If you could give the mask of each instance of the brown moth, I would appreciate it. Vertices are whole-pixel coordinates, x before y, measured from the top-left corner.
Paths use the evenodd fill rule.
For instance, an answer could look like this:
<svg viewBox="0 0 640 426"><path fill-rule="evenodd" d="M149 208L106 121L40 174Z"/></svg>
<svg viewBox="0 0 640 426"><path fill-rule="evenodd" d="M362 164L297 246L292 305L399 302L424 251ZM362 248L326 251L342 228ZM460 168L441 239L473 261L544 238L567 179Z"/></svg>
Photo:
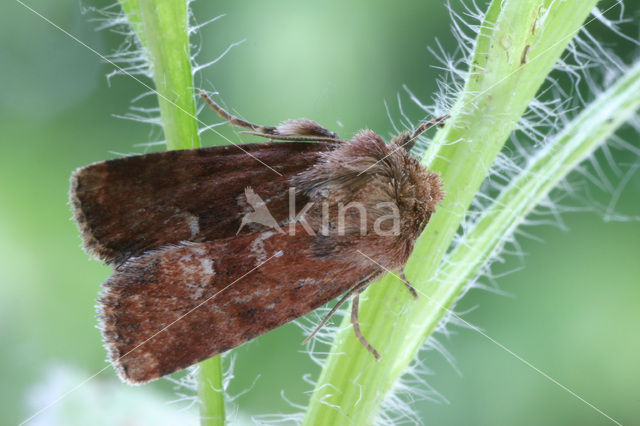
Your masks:
<svg viewBox="0 0 640 426"><path fill-rule="evenodd" d="M448 118L442 117L420 125L413 133L403 132L387 144L376 133L365 129L346 141L311 120L289 120L276 127L256 125L232 116L203 94L209 105L232 124L249 129L248 133L284 142L223 146L140 155L100 162L79 169L72 174L70 198L86 251L115 267L99 299L99 316L104 340L113 365L122 379L133 384L144 383L179 370L230 349L304 315L331 300L344 295L327 318L349 297L353 297L351 318L357 338L378 358L378 352L362 337L357 320L358 294L387 270L401 270L412 250L415 241L443 197L439 175L428 171L407 153L420 133ZM415 290L405 281L408 289L416 296Z"/></svg>

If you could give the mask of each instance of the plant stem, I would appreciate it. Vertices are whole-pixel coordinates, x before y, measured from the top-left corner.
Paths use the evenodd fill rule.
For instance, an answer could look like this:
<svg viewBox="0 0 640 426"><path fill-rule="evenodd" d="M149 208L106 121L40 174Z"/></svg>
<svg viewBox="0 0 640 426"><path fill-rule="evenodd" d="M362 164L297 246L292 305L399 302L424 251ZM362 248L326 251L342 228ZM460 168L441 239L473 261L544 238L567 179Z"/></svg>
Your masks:
<svg viewBox="0 0 640 426"><path fill-rule="evenodd" d="M223 372L221 362L221 356L217 356L203 361L199 364L198 391L201 406L200 411L200 417L201 425L225 425L225 412L223 382Z"/></svg>
<svg viewBox="0 0 640 426"><path fill-rule="evenodd" d="M359 316L365 337L384 355L377 363L354 337L346 317L338 334L312 396L304 424L333 424L348 421L354 424L371 424L383 399L405 370L435 326L442 315L442 306L433 303L443 290L438 279L438 269L471 203L495 158L519 119L565 48L595 4L596 0L554 2L550 0L494 0L490 5L477 39L469 73L464 89L453 108L446 126L440 131L423 159L430 169L441 174L447 196L417 242L410 260L405 268L406 275L423 296L413 303L400 281L389 275L381 280L383 284L373 284L365 293L366 301L361 304ZM454 301L451 297L443 302L446 308Z"/></svg>
<svg viewBox="0 0 640 426"><path fill-rule="evenodd" d="M482 215L474 226L465 236L465 244L460 244L448 255L448 261L441 269L438 275L438 293L434 293L432 301L434 305L447 307L460 293L504 240L505 236L510 235L526 216L562 179L600 146L626 121L640 108L640 62L638 62L605 92L601 94L541 150L534 157L527 168L520 173L501 193L488 209ZM435 325L446 311L439 309L429 321Z"/></svg>
<svg viewBox="0 0 640 426"><path fill-rule="evenodd" d="M198 148L200 144L197 122L195 118L195 106L189 47L187 15L187 4L185 0L146 0L140 2L140 13L144 35L144 42L150 62L160 107L165 138L168 149Z"/></svg>
<svg viewBox="0 0 640 426"><path fill-rule="evenodd" d="M189 47L187 0L120 0L131 25L143 48L148 59L158 97L163 128L168 149L187 149L200 147L194 97L191 61ZM224 394L222 380L221 356L216 356L199 364L199 387L198 391L201 405L201 424L209 426L225 425Z"/></svg>

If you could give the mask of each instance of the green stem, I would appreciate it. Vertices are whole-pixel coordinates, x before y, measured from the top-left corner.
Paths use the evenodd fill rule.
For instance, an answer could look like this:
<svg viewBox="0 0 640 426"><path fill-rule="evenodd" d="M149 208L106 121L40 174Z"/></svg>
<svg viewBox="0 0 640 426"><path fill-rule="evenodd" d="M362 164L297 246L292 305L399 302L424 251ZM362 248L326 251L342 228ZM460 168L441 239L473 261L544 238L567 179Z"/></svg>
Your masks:
<svg viewBox="0 0 640 426"><path fill-rule="evenodd" d="M168 149L181 149L196 148L200 146L197 121L195 117L195 105L191 63L190 59L187 14L187 2L183 0L121 0L123 7L148 59L158 97L164 133Z"/></svg>
<svg viewBox="0 0 640 426"><path fill-rule="evenodd" d="M504 240L505 236L510 235L526 216L562 179L600 146L626 121L640 108L640 62L638 62L605 92L598 96L579 116L574 119L533 158L528 167L524 170L506 187L465 236L464 244L458 244L448 257L448 262L439 270L437 291L432 294L430 301L433 307L429 315L428 322L431 328L435 327L451 304L464 288L469 281L475 277L494 251Z"/></svg>
<svg viewBox="0 0 640 426"><path fill-rule="evenodd" d="M141 44L148 59L158 97L164 133L168 149L187 149L200 147L194 97L191 61L189 47L187 0L121 0L122 6ZM220 355L202 362L199 366L199 396L201 404L201 424L208 426L225 425L224 393L222 383L223 374Z"/></svg>
<svg viewBox="0 0 640 426"><path fill-rule="evenodd" d="M224 391L223 386L223 373L220 355L204 361L199 364L198 391L201 406L200 413L200 417L201 425L211 426L214 425L224 425L225 421Z"/></svg>
<svg viewBox="0 0 640 426"><path fill-rule="evenodd" d="M142 21L146 38L145 45L148 50L155 85L158 92L158 97L166 142L168 149L196 148L200 146L197 122L195 118L195 104L193 92L193 83L190 60L187 15L187 5L185 0L168 1L164 0L145 0L140 2Z"/></svg>
<svg viewBox="0 0 640 426"><path fill-rule="evenodd" d="M348 421L354 424L371 424L383 399L405 370L437 323L433 318L442 316L442 308L431 301L442 292L438 268L491 165L518 121L564 49L595 5L596 0L583 0L559 2L550 0L493 0L489 8L477 39L470 72L464 90L454 106L446 127L439 132L423 160L433 170L441 174L447 196L417 242L412 256L405 268L406 275L424 297L414 303L398 279L388 275L382 279L383 284L373 284L365 293L366 301L361 304L359 316L365 337L384 355L377 363L354 337L347 317L337 336L311 399L305 420L306 424L333 424ZM446 307L453 299L445 301Z"/></svg>

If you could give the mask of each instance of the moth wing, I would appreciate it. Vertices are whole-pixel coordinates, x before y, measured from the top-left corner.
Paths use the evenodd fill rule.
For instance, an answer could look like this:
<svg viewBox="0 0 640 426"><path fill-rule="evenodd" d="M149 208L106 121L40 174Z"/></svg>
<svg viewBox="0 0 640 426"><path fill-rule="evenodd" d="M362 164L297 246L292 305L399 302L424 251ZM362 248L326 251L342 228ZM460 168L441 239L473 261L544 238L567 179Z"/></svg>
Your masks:
<svg viewBox="0 0 640 426"><path fill-rule="evenodd" d="M97 163L78 169L71 177L70 200L74 210L74 216L82 233L85 249L108 263L121 263L130 257L140 255L146 251L185 241L210 241L231 237L240 229L242 217L252 210L244 195L245 188L250 186L264 200L269 211L278 224L288 219L288 198L289 178L313 165L321 152L332 146L326 143L291 143L267 143L242 145L242 150L233 146L220 146L188 150L170 151L127 157ZM242 233L258 232L266 228L255 225L242 227ZM305 205L304 195L298 193L296 202ZM278 174L262 163L276 170Z"/></svg>
<svg viewBox="0 0 640 426"><path fill-rule="evenodd" d="M369 262L358 265L317 256L312 253L314 238L299 230L296 236L272 231L225 240L171 246L130 259L105 283L101 302L101 319L103 334L112 362L122 379L131 383L143 383L177 371L237 346L307 313L342 294L354 285L373 278L380 272Z"/></svg>

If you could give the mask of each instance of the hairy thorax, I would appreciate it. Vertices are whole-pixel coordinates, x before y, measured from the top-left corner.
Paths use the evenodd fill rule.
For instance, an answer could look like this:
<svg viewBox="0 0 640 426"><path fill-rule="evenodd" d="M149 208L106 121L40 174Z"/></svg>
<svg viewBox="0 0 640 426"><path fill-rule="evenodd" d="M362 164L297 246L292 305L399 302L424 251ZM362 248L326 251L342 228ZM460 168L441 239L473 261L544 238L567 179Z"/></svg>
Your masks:
<svg viewBox="0 0 640 426"><path fill-rule="evenodd" d="M412 249L416 239L443 196L439 176L428 171L402 147L394 143L387 144L371 130L364 130L347 143L324 153L316 164L293 178L291 184L311 200L311 205L300 220L306 220L312 229L317 233L313 250L319 256L330 256L346 262L367 262L366 256L381 263L385 268L396 269L405 263Z"/></svg>

